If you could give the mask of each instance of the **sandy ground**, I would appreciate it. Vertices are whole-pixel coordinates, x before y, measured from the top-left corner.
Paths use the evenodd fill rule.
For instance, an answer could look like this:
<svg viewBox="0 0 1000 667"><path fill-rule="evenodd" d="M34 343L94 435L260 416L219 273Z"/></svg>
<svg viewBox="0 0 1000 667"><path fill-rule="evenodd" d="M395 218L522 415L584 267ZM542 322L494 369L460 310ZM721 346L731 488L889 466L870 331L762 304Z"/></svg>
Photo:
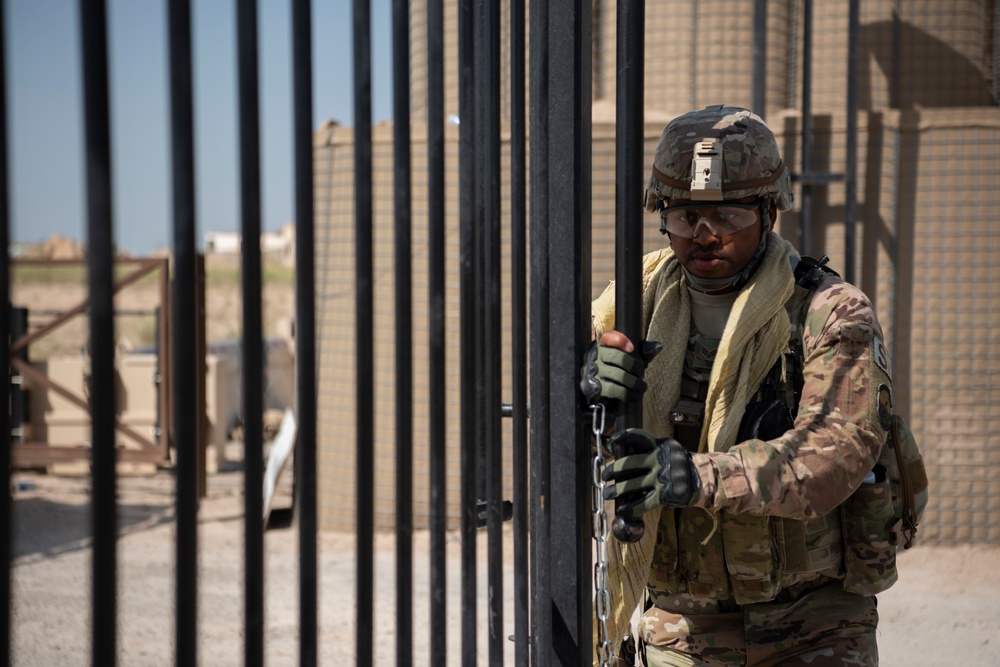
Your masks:
<svg viewBox="0 0 1000 667"><path fill-rule="evenodd" d="M20 472L14 477L15 560L13 570L14 665L51 667L90 665L88 622L90 613L89 480ZM901 581L880 597L880 651L882 666L1000 665L1000 548L966 546L942 547L922 545L900 555ZM119 606L120 666L173 665L173 570L174 564L173 475L162 470L152 477L120 477ZM236 469L210 475L208 495L200 509L199 664L210 666L243 665L242 546L242 475ZM320 534L320 665L352 664L354 652L354 537L349 533ZM297 536L293 528L276 528L266 532L266 665L297 665ZM394 548L392 535L378 535L376 547L376 665L394 665ZM419 530L415 537L415 664L428 664L427 533ZM449 535L449 665L459 662L459 536ZM504 637L513 633L513 614L510 610L512 567L506 567ZM485 628L485 558L480 557L480 626ZM480 664L487 664L485 629L479 634ZM513 665L512 644L506 644L504 665Z"/></svg>

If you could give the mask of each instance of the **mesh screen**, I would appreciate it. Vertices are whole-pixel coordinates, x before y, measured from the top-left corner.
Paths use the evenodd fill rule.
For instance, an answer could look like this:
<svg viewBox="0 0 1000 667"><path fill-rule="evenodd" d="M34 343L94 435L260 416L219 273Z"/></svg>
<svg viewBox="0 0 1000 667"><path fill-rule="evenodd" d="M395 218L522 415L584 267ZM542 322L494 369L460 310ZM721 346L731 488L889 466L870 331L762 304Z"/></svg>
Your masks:
<svg viewBox="0 0 1000 667"><path fill-rule="evenodd" d="M353 175L353 139L350 128L330 128L317 134L315 157L317 236L316 240L319 463L320 524L325 528L351 531L355 525L356 386L355 273L355 237ZM414 409L413 438L414 451L413 508L415 526L427 526L429 511L429 421L426 407L431 395L444 393L447 415L446 470L446 497L450 528L459 528L461 427L459 417L460 395L458 177L458 128L450 127L446 134L446 263L445 271L446 387L429 387L428 306L428 223L426 127L415 123L412 129L412 213L413 332L403 344L412 344ZM375 528L392 528L395 515L395 337L393 249L393 196L391 174L393 159L391 126L378 126L373 135L374 212L373 217L374 332L375 348ZM504 450L504 498L511 497L510 448ZM500 260L505 267L510 267L510 231L504 227ZM504 355L502 395L510 401L509 354ZM501 287L505 313L510 313L510 284L508 272ZM509 220L509 179L504 179L502 217ZM510 317L503 317L503 349L510 350ZM509 174L509 153L505 144L502 169ZM508 439L509 423L504 423L504 437Z"/></svg>

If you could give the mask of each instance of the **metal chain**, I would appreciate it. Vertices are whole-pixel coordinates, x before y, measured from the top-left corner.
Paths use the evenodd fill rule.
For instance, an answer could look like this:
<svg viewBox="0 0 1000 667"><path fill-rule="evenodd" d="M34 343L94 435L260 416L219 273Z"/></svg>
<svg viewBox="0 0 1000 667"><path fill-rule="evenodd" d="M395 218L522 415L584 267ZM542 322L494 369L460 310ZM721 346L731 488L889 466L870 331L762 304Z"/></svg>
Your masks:
<svg viewBox="0 0 1000 667"><path fill-rule="evenodd" d="M608 635L608 620L610 612L610 594L607 587L608 561L608 542L609 524L603 496L605 485L602 474L606 463L603 440L606 412L604 404L598 403L590 406L593 412L592 427L596 446L592 464L594 493L593 498L593 532L596 545L596 561L594 573L595 601L595 609L598 626L596 647L599 667L609 667L614 656L614 648L612 640Z"/></svg>

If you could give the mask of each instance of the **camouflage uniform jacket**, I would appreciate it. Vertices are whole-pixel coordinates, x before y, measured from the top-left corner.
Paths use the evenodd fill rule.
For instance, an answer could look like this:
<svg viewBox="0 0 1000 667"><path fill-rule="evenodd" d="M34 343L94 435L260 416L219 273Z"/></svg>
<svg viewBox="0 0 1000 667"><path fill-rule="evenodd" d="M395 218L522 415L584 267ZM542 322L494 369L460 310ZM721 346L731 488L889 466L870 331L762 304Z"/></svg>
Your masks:
<svg viewBox="0 0 1000 667"><path fill-rule="evenodd" d="M882 331L869 299L859 290L834 275L827 275L813 292L799 285L786 305L791 324L790 349L801 339L801 393L792 428L772 440L747 439L725 450L692 454L701 482L701 490L692 507L662 510L648 586L652 597L682 592L700 600L734 600L741 605L774 599L782 589L795 584L828 578L843 579L845 589L869 596L895 582L894 546L889 543L889 527L892 522L892 502L888 481L861 485L879 459L886 437L890 381ZM673 406L655 405L647 408L669 411Z"/></svg>

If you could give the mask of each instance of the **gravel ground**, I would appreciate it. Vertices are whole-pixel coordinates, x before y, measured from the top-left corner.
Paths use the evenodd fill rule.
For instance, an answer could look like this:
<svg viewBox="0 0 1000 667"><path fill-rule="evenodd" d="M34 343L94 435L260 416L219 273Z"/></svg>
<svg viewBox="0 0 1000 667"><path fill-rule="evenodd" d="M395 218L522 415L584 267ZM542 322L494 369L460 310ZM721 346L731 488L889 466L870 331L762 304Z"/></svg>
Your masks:
<svg viewBox="0 0 1000 667"><path fill-rule="evenodd" d="M14 479L15 558L13 570L13 665L57 667L90 665L89 632L90 598L89 479L18 472ZM880 597L880 652L882 666L1000 665L1000 549L970 546L944 547L920 545L900 555L901 582ZM120 477L119 485L121 537L119 544L119 666L173 666L174 588L173 474L162 470L152 477ZM242 475L236 470L210 475L209 493L200 510L199 662L209 667L243 665L243 566ZM320 665L353 664L354 646L354 537L350 534L325 532L320 534ZM275 667L297 665L297 536L292 528L273 528L266 532L266 664ZM376 665L394 665L394 548L392 534L376 536ZM427 532L419 530L414 537L415 665L427 665ZM460 662L459 536L448 535L449 578L449 665ZM513 614L510 608L512 569L506 567L504 637L513 633ZM480 626L485 627L485 540L480 543ZM479 635L480 664L486 664L484 628ZM506 644L504 665L513 665L512 644Z"/></svg>

